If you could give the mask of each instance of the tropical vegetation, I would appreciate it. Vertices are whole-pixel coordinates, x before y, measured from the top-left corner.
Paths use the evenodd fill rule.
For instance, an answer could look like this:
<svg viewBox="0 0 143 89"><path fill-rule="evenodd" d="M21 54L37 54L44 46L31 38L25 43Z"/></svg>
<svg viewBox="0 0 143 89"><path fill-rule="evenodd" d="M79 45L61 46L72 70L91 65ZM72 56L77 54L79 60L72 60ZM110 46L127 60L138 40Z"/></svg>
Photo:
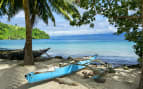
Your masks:
<svg viewBox="0 0 143 89"><path fill-rule="evenodd" d="M125 35L126 40L134 42L135 44L134 46L135 52L139 57L140 64L142 65L141 71L142 71L139 85L139 89L143 89L143 0L75 0L75 1L79 7L86 9L84 13L83 14L82 18L81 18L77 21L75 21L73 25L81 25L81 23L86 24L92 23L92 28L93 26L93 21L97 19L94 19L97 17L94 17L98 14L102 15L108 19L109 23L116 27L117 29L117 30L116 34L118 35L124 33Z"/></svg>
<svg viewBox="0 0 143 89"><path fill-rule="evenodd" d="M2 23L0 23L0 40L10 40L25 39L26 38L25 33L26 35L25 31L26 31L24 27L15 26ZM35 28L34 27L32 34L32 39L49 39L49 35L45 33L46 32L39 30L41 29Z"/></svg>

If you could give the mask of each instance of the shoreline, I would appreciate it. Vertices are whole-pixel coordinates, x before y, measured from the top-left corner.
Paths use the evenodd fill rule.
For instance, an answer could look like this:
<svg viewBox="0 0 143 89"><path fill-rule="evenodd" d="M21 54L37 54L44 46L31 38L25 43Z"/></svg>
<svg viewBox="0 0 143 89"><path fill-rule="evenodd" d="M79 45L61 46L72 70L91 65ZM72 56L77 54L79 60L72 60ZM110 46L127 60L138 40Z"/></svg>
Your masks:
<svg viewBox="0 0 143 89"><path fill-rule="evenodd" d="M129 58L133 58L131 57L127 57L113 56L97 56L97 59L105 63L113 65L113 67L120 67L125 66L129 67L127 66L132 67L139 67L140 66L138 62L139 61L136 61ZM66 57L62 56L51 56L48 54L50 56L43 56L35 58L33 59L37 59L34 61L44 61L48 60L52 58L58 58L64 60L68 60L68 58L76 59L86 57L90 57L88 56L82 56L76 57L70 56ZM23 58L22 60L20 59L3 59L6 60L19 61L23 61ZM39 50L34 50L37 51ZM111 58L114 57L116 58ZM128 59L123 59L126 58ZM17 50L19 50L18 48ZM120 59L117 59L118 58ZM94 65L94 62L93 63Z"/></svg>
<svg viewBox="0 0 143 89"><path fill-rule="evenodd" d="M0 89L38 89L59 89L135 89L138 85L139 75L140 73L139 68L133 68L125 69L121 67L115 69L116 73L109 73L105 76L106 80L106 82L104 83L97 83L91 79L86 78L88 79L83 78L82 74L80 74L84 71L87 71L87 69L84 69L70 75L68 75L64 77L63 78L67 80L72 81L78 85L76 86L64 84L61 84L58 82L54 80L48 80L36 83L31 84L27 83L26 78L25 80L24 75L30 72L39 70L48 68L50 66L58 65L59 63L64 62L64 61L58 58L53 58L53 59L36 62L35 65L31 66L24 66L20 64L24 61L18 61L12 60L14 61L8 60L0 60Z"/></svg>

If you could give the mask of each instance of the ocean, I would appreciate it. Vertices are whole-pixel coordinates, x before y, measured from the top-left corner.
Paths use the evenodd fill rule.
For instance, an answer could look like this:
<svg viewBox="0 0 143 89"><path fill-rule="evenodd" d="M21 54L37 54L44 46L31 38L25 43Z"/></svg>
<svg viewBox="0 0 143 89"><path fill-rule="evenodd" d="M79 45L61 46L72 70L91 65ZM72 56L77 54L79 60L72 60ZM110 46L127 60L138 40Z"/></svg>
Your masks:
<svg viewBox="0 0 143 89"><path fill-rule="evenodd" d="M51 37L51 39L45 39L33 40L33 50L35 50L47 48L51 48L47 53L52 56L62 56L66 58L70 56L75 57L89 56L98 55L97 59L100 59L106 62L116 64L137 64L137 56L134 52L133 45L135 44L131 42L129 42L123 39L123 36L103 35L90 35L86 36L86 39L85 36L75 36L55 37ZM0 40L0 48L18 49L20 49L24 47L25 40Z"/></svg>

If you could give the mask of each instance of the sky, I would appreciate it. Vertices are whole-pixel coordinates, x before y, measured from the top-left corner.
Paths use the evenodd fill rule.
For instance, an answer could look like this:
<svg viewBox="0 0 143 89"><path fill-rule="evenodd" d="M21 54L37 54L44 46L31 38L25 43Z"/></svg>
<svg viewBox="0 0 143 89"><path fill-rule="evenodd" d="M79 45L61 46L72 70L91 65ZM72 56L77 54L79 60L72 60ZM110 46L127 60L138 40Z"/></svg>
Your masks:
<svg viewBox="0 0 143 89"><path fill-rule="evenodd" d="M71 26L69 25L69 21L65 20L62 16L55 13L54 14L56 22L56 26L55 27L51 21L50 20L48 25L47 25L41 20L40 19L36 20L36 22L35 27L36 27L44 31L50 35L50 36L71 35L80 35L93 34L97 34L112 33L116 32L118 30L115 27L109 24L108 19L100 15L97 15L96 17L96 21L94 21L95 24L94 28L90 28L89 25L83 25L80 27L75 26ZM20 26L24 27L25 25L25 20L24 13L25 12L21 11L9 21L7 20L7 16L4 16L0 18L0 21L4 23L15 25L16 23L19 27Z"/></svg>

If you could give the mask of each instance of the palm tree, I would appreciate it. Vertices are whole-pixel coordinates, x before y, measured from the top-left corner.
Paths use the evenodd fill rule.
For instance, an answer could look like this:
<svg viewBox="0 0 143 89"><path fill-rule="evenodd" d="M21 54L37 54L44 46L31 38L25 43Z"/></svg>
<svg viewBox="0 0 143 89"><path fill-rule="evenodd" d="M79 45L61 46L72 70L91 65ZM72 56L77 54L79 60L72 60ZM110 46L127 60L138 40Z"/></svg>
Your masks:
<svg viewBox="0 0 143 89"><path fill-rule="evenodd" d="M48 19L51 19L55 26L55 19L53 15L53 12L60 14L66 18L64 19L66 19L71 22L71 21L79 18L80 16L80 15L76 7L71 3L65 0L0 0L0 16L4 15L8 15L8 19L9 19L16 15L20 10L24 10L25 15L26 33L26 41L24 49L25 53L24 60L24 64L27 65L33 65L34 63L32 53L32 29L34 25L36 18L37 17L41 19L47 24L48 24Z"/></svg>
<svg viewBox="0 0 143 89"><path fill-rule="evenodd" d="M24 51L25 51L24 60L24 64L26 65L30 65L28 64L33 65L34 64L32 52L32 21L30 19L30 11L29 7L30 9L29 4L29 0L23 0L23 6L25 14L25 18L26 28L26 41Z"/></svg>

